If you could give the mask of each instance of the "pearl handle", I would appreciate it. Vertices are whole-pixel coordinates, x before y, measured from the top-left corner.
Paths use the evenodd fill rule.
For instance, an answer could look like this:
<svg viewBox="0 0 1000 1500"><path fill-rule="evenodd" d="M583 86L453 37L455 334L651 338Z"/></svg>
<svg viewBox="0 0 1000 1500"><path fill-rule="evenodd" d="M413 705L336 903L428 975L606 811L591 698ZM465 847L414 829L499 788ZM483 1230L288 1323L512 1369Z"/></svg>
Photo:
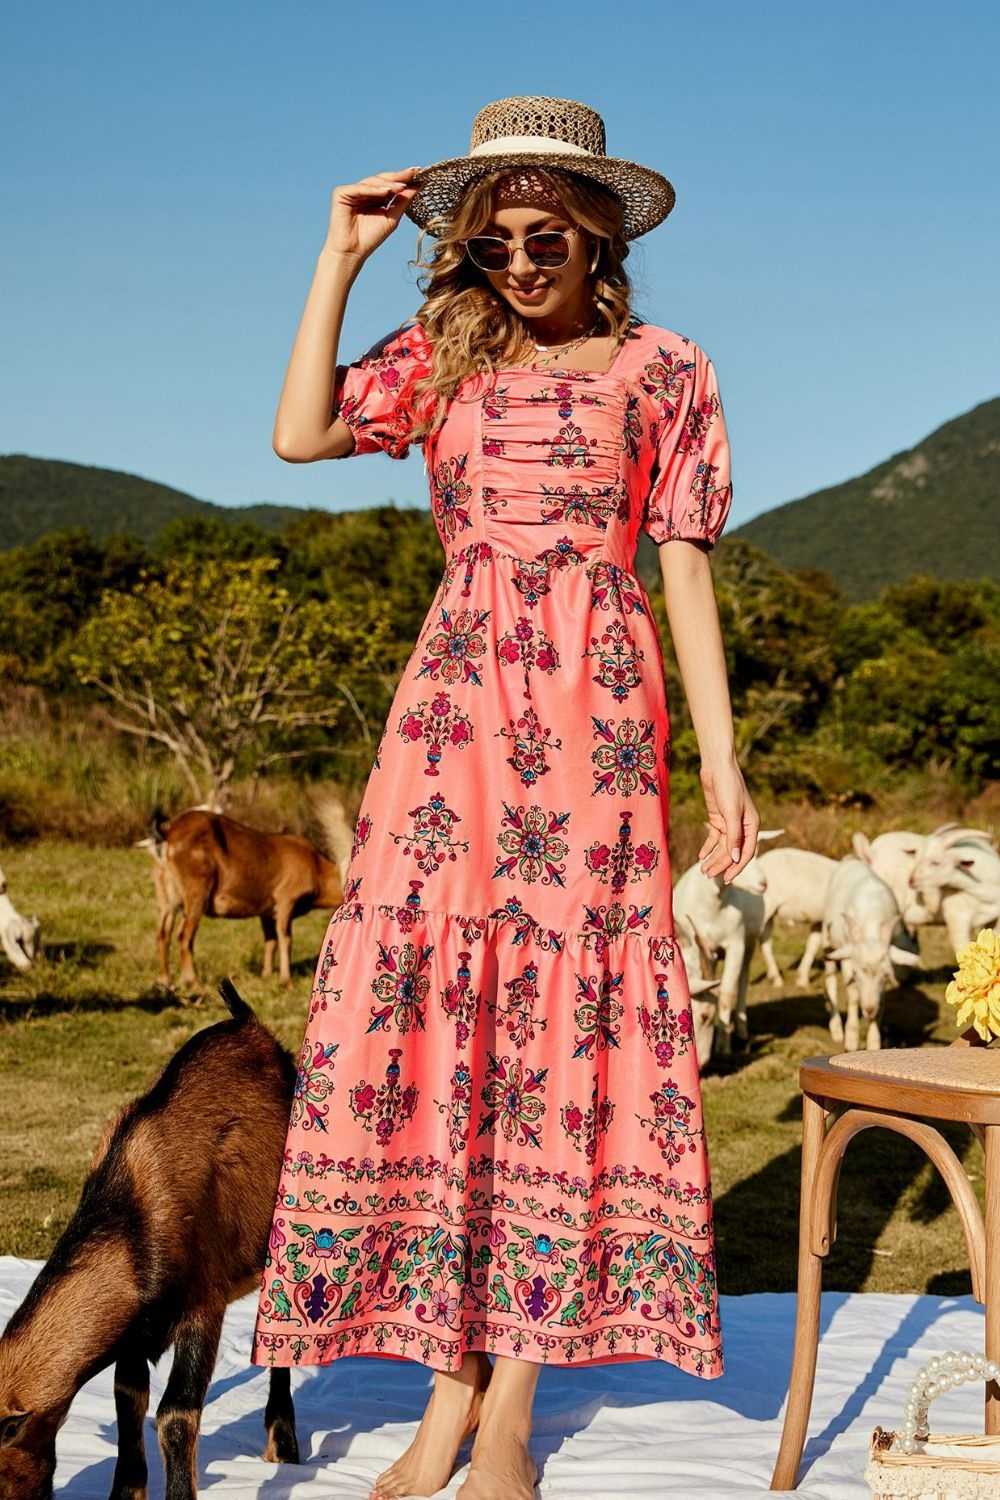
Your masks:
<svg viewBox="0 0 1000 1500"><path fill-rule="evenodd" d="M1000 1377L1000 1363L988 1359L981 1353L949 1351L942 1355L933 1357L918 1370L908 1389L908 1398L904 1404L902 1424L893 1444L894 1450L909 1454L915 1451L917 1438L926 1439L929 1404L935 1397L969 1381L996 1380Z"/></svg>

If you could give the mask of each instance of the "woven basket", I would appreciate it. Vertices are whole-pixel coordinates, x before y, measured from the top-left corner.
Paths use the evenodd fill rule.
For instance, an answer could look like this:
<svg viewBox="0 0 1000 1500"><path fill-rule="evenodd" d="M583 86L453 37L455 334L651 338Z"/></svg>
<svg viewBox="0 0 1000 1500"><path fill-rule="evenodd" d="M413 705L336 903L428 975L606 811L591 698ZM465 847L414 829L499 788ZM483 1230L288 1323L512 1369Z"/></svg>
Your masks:
<svg viewBox="0 0 1000 1500"><path fill-rule="evenodd" d="M865 1478L872 1490L873 1500L938 1500L997 1500L1000 1495L1000 1438L932 1433L922 1444L924 1451L910 1455L889 1451L896 1434L877 1427L872 1436ZM948 1455L939 1450L949 1449Z"/></svg>
<svg viewBox="0 0 1000 1500"><path fill-rule="evenodd" d="M908 1454L893 1448L897 1433L876 1427L871 1439L868 1464L864 1476L872 1491L873 1500L1000 1500L1000 1436L981 1436L931 1433L917 1440L918 1450Z"/></svg>

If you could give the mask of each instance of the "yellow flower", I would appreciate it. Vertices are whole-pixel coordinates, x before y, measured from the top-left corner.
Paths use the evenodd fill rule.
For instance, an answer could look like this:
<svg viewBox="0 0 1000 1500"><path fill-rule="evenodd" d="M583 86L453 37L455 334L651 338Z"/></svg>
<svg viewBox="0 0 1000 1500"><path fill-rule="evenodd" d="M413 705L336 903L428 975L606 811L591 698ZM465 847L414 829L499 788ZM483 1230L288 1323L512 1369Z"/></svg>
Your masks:
<svg viewBox="0 0 1000 1500"><path fill-rule="evenodd" d="M956 955L959 967L945 991L945 1000L957 1007L956 1024L961 1027L971 1019L976 1032L985 1040L1000 1035L1000 934L983 927L975 940L959 948Z"/></svg>

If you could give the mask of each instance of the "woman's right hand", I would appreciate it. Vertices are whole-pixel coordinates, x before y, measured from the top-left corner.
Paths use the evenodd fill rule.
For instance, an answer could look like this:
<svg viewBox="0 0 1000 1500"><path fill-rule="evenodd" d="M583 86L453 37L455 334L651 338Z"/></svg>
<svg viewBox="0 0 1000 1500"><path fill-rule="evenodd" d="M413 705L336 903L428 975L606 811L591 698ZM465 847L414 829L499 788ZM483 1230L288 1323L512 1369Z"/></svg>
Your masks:
<svg viewBox="0 0 1000 1500"><path fill-rule="evenodd" d="M338 186L333 190L329 229L325 248L330 252L363 261L396 229L407 206L419 189L410 181L420 168L411 167L397 173L386 172L373 174L353 184Z"/></svg>

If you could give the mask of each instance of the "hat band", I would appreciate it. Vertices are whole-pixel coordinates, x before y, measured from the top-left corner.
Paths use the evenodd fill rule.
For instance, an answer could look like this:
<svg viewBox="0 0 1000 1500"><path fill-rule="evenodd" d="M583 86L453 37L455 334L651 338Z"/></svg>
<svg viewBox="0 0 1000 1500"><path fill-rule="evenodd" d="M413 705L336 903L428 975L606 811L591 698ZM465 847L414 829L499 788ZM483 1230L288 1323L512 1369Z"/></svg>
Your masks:
<svg viewBox="0 0 1000 1500"><path fill-rule="evenodd" d="M493 139L480 143L469 152L470 156L475 157L528 151L549 154L567 154L594 157L593 153L575 143L564 141L547 136L525 135L512 135Z"/></svg>

